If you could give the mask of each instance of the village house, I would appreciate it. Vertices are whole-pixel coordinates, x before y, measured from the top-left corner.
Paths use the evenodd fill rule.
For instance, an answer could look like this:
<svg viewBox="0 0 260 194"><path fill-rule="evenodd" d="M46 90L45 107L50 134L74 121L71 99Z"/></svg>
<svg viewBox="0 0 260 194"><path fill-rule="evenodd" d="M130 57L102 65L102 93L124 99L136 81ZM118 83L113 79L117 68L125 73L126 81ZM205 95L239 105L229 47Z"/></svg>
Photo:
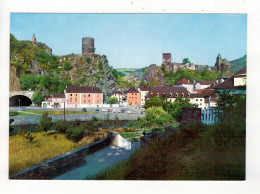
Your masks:
<svg viewBox="0 0 260 194"><path fill-rule="evenodd" d="M193 93L194 87L193 82L184 78L181 79L174 84L175 87L183 87L187 89L190 93Z"/></svg>
<svg viewBox="0 0 260 194"><path fill-rule="evenodd" d="M64 108L65 94L63 93L57 93L52 95L46 98L48 99L42 102L42 107L49 108Z"/></svg>
<svg viewBox="0 0 260 194"><path fill-rule="evenodd" d="M144 105L146 100L146 96L147 96L150 90L151 89L147 86L140 86L138 89L138 90L141 94L141 105L143 106Z"/></svg>
<svg viewBox="0 0 260 194"><path fill-rule="evenodd" d="M209 105L211 106L209 107L216 107L217 99L218 97L214 89L210 89L206 88L208 89L195 89L194 92L196 92L198 94L202 95L204 99L204 104L202 109L208 109Z"/></svg>
<svg viewBox="0 0 260 194"><path fill-rule="evenodd" d="M141 105L141 94L135 87L131 87L126 93L127 93L127 104L130 105Z"/></svg>
<svg viewBox="0 0 260 194"><path fill-rule="evenodd" d="M65 90L66 103L66 107L71 107L75 108L80 107L97 107L103 104L103 94L102 90L94 86L68 86Z"/></svg>
<svg viewBox="0 0 260 194"><path fill-rule="evenodd" d="M218 84L218 82L216 81L204 81L198 80L196 84L195 85L195 89L204 89L209 87L213 84L216 83L214 84Z"/></svg>
<svg viewBox="0 0 260 194"><path fill-rule="evenodd" d="M233 94L246 94L246 67L245 67L231 77L227 79L227 80L215 87L215 90L220 93L227 92L231 92Z"/></svg>
<svg viewBox="0 0 260 194"><path fill-rule="evenodd" d="M112 97L116 97L119 103L122 103L123 101L123 99L124 93L120 91L112 91L111 96Z"/></svg>

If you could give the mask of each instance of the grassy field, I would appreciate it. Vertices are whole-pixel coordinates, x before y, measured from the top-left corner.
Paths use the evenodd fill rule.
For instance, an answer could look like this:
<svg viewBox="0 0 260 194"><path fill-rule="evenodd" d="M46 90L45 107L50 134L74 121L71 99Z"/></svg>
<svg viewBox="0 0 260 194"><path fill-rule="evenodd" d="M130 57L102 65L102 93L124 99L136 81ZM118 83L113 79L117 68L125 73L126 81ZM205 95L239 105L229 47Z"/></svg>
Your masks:
<svg viewBox="0 0 260 194"><path fill-rule="evenodd" d="M64 114L64 112L65 111L55 111L47 110L49 111L39 110L25 110L21 112L19 111L15 112L13 111L9 111L9 115L20 116L32 116L41 115L46 112L50 115L59 115ZM78 111L66 111L65 113L67 114L84 114L95 113L97 112L93 112L87 111L88 112Z"/></svg>
<svg viewBox="0 0 260 194"><path fill-rule="evenodd" d="M51 132L47 134L47 136L45 132L40 132L36 133L32 133L35 138L34 142L29 144L26 139L18 135L10 136L9 139L9 173L12 174L29 167L45 161L54 157L56 157L70 151L86 145L94 142L105 137L105 133L96 132L97 134L84 137L80 142L76 143L67 139L64 134L60 134Z"/></svg>

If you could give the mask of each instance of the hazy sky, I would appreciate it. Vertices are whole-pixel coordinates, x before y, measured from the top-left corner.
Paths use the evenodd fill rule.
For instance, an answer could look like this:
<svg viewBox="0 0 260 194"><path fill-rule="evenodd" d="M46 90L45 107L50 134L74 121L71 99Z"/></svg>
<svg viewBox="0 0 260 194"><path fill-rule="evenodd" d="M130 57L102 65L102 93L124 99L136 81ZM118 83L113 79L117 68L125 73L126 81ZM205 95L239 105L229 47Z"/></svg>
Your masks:
<svg viewBox="0 0 260 194"><path fill-rule="evenodd" d="M247 34L247 14L38 14L12 13L10 20L10 32L19 40L31 40L34 31L36 35L37 41L45 43L53 49L53 54L58 55L64 55L72 53L80 54L82 47L82 37L93 37L95 41L96 54L105 54L109 60L109 64L115 68L127 67L138 68L148 66L152 64L160 65L162 61L162 52L172 53L172 62L182 62L182 59L188 57L194 64L209 65L214 66L218 53L229 60L234 60L246 54Z"/></svg>

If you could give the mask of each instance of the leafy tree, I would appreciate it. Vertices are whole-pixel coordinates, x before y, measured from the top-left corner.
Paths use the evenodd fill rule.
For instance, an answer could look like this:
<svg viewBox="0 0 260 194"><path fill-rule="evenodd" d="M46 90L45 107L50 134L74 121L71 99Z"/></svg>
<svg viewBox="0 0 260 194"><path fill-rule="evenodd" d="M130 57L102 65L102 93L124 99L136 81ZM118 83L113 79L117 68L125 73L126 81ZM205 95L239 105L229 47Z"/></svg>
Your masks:
<svg viewBox="0 0 260 194"><path fill-rule="evenodd" d="M165 72L166 70L166 68L164 64L162 64L161 68L162 72Z"/></svg>
<svg viewBox="0 0 260 194"><path fill-rule="evenodd" d="M69 70L73 68L72 67L70 63L66 61L63 66L63 67L65 70Z"/></svg>
<svg viewBox="0 0 260 194"><path fill-rule="evenodd" d="M66 88L66 86L72 85L71 81L68 79L62 79L60 82L59 86L58 87L58 93L63 93Z"/></svg>
<svg viewBox="0 0 260 194"><path fill-rule="evenodd" d="M89 64L91 63L91 58L90 57L86 57L85 62Z"/></svg>
<svg viewBox="0 0 260 194"><path fill-rule="evenodd" d="M190 63L190 62L189 58L184 58L183 61L184 64Z"/></svg>
<svg viewBox="0 0 260 194"><path fill-rule="evenodd" d="M119 75L116 69L114 69L113 68L112 73L117 80L119 76Z"/></svg>
<svg viewBox="0 0 260 194"><path fill-rule="evenodd" d="M51 129L52 125L52 117L49 117L47 112L46 112L42 114L42 118L41 118L37 127L36 126L36 130L41 131L45 131L47 134L47 131Z"/></svg>
<svg viewBox="0 0 260 194"><path fill-rule="evenodd" d="M35 138L36 137L32 135L31 131L27 131L23 129L22 129L18 131L18 135L20 135L20 136L25 138L27 141L27 143L31 143L29 144L33 143L33 141Z"/></svg>
<svg viewBox="0 0 260 194"><path fill-rule="evenodd" d="M170 124L173 121L172 116L164 111L162 107L152 107L147 109L146 114L145 121L146 119L146 124L148 127L155 126L166 126Z"/></svg>
<svg viewBox="0 0 260 194"><path fill-rule="evenodd" d="M110 105L111 104L114 104L118 102L118 99L115 97L110 97L108 101Z"/></svg>
<svg viewBox="0 0 260 194"><path fill-rule="evenodd" d="M35 80L33 75L29 74L22 74L20 78L20 85L21 89L26 90L32 89L33 91L35 88Z"/></svg>
<svg viewBox="0 0 260 194"><path fill-rule="evenodd" d="M179 97L178 96L172 104L172 110L169 111L169 112L172 116L174 118L179 121L181 120L182 114L182 108L185 107L193 107L193 105L189 103L189 99L183 99Z"/></svg>
<svg viewBox="0 0 260 194"><path fill-rule="evenodd" d="M66 136L67 138L72 140L76 142L80 141L82 138L84 133L84 129L81 127L77 127L79 128L69 129L66 131Z"/></svg>
<svg viewBox="0 0 260 194"><path fill-rule="evenodd" d="M147 100L144 106L145 110L146 109L153 107L163 107L164 101L165 100L161 97L154 96L148 99Z"/></svg>
<svg viewBox="0 0 260 194"><path fill-rule="evenodd" d="M100 59L98 62L98 68L101 72L103 69L103 63Z"/></svg>
<svg viewBox="0 0 260 194"><path fill-rule="evenodd" d="M39 105L43 100L44 99L42 93L38 91L34 92L34 93L32 97L32 102Z"/></svg>

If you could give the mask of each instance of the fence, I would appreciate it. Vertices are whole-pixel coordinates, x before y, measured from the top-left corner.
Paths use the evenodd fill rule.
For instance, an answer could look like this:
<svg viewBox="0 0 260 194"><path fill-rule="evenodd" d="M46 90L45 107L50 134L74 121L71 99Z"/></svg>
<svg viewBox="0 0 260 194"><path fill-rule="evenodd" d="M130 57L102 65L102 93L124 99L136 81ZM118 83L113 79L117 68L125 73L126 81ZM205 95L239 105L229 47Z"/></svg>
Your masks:
<svg viewBox="0 0 260 194"><path fill-rule="evenodd" d="M219 122L218 113L216 110L212 109L207 109L209 110L201 110L201 121L202 123L210 125L210 124L214 124L218 122Z"/></svg>

